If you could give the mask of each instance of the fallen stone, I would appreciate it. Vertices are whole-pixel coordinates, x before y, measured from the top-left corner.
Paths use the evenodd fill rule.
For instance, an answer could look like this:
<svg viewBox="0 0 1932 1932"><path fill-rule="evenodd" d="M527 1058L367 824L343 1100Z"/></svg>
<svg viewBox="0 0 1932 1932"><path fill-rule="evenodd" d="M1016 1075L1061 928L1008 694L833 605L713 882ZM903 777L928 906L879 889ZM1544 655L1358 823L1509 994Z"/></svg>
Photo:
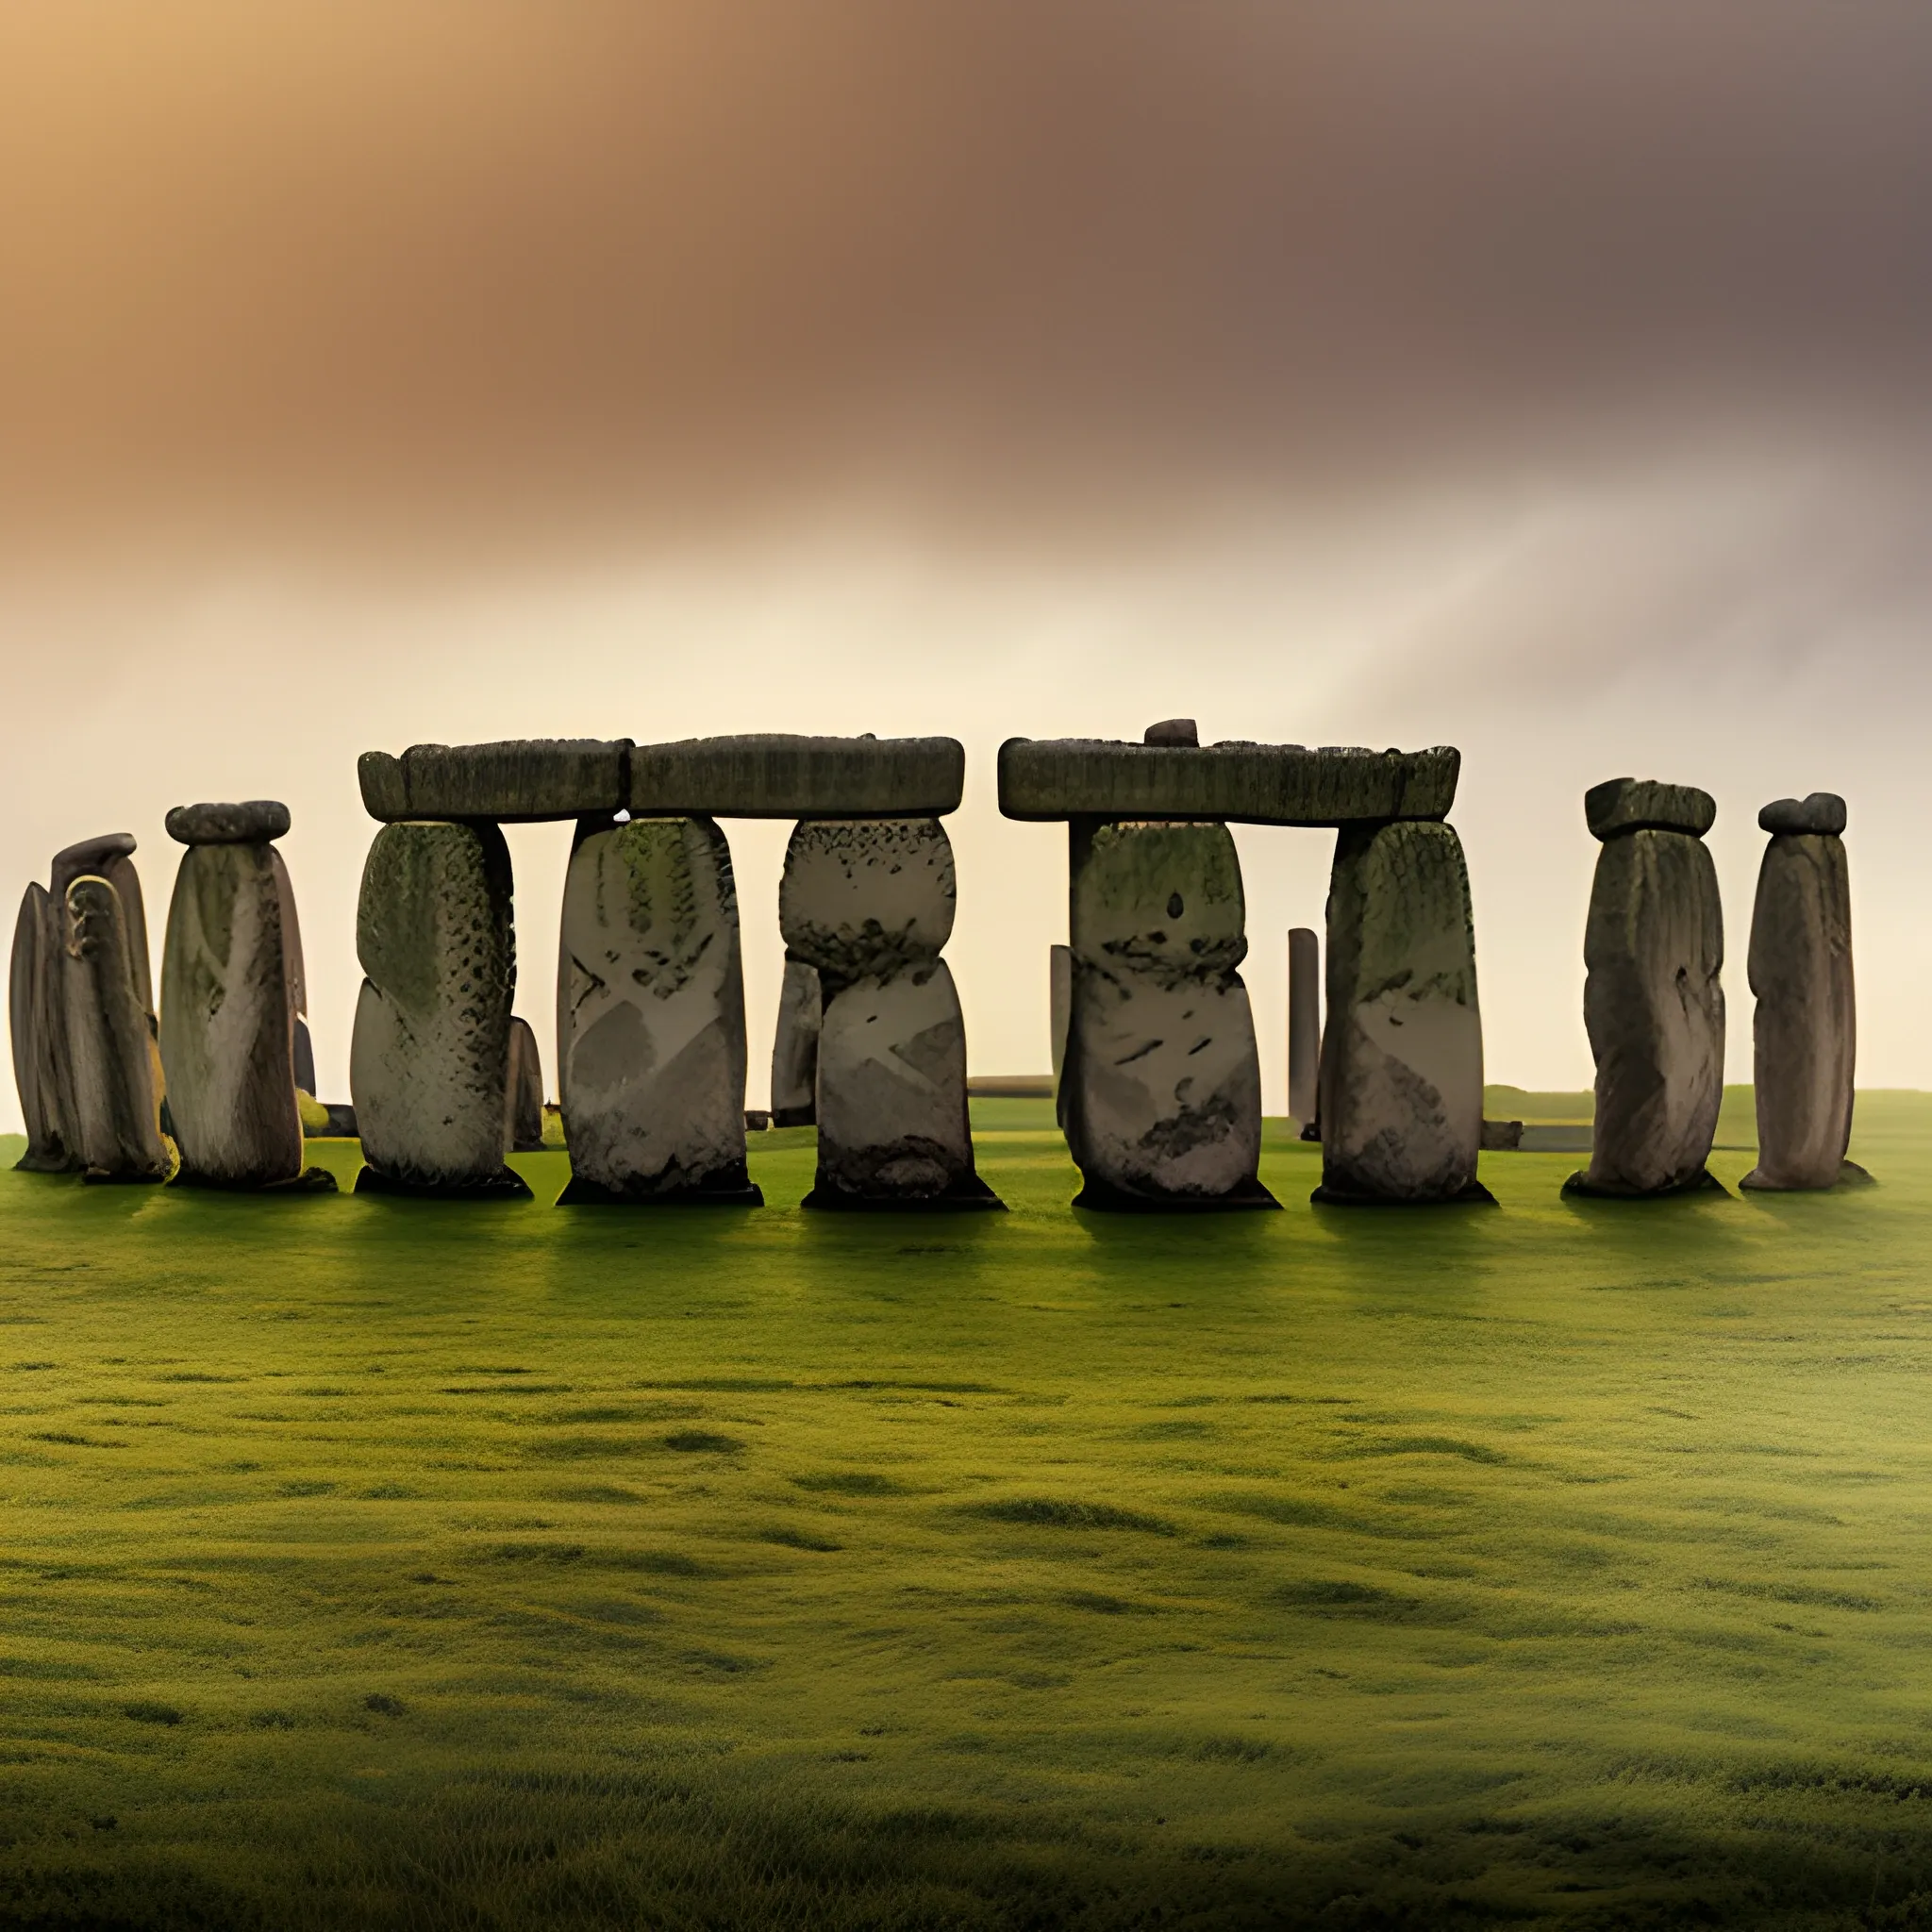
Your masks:
<svg viewBox="0 0 1932 1932"><path fill-rule="evenodd" d="M570 819L594 812L614 813L627 805L630 741L532 740L466 745L417 744L398 758L380 752L364 753L358 767L365 808L376 819L393 823L410 819L521 822Z"/></svg>
<svg viewBox="0 0 1932 1932"><path fill-rule="evenodd" d="M1143 735L1143 742L1149 745L1164 745L1198 748L1200 742L1196 720L1186 718L1177 718L1159 722L1148 727Z"/></svg>
<svg viewBox="0 0 1932 1932"><path fill-rule="evenodd" d="M155 1017L148 935L142 884L131 858L138 843L130 833L105 835L66 847L53 857L49 892L59 916L56 924L62 928L61 946L65 948L64 913L67 889L76 878L86 875L104 877L115 890L127 930L129 957L139 999L151 1023Z"/></svg>
<svg viewBox="0 0 1932 1932"><path fill-rule="evenodd" d="M1710 829L1717 810L1711 795L1696 788L1624 777L1609 780L1590 789L1585 795L1586 821L1591 834L1602 841L1640 829L1673 830L1699 838Z"/></svg>
<svg viewBox="0 0 1932 1932"><path fill-rule="evenodd" d="M1348 828L1338 839L1328 901L1327 1019L1321 1048L1319 1100L1324 1180L1314 1199L1339 1205L1424 1205L1491 1199L1476 1178L1482 1130L1483 1049L1467 871L1458 836L1446 824L1407 823Z"/></svg>
<svg viewBox="0 0 1932 1932"><path fill-rule="evenodd" d="M816 1121L816 1076L824 1008L818 971L804 960L786 958L771 1065L772 1115L775 1124L782 1127L813 1125Z"/></svg>
<svg viewBox="0 0 1932 1932"><path fill-rule="evenodd" d="M1225 742L1205 748L1083 740L1038 741L1013 739L1002 745L998 761L1000 809L1010 819L1047 821L1090 816L1128 821L1218 821L1335 827L1351 822L1443 818L1453 805L1460 754L1447 746L1413 753Z"/></svg>
<svg viewBox="0 0 1932 1932"><path fill-rule="evenodd" d="M63 1097L63 1032L58 1003L60 983L58 966L65 954L57 938L53 902L39 883L30 883L25 891L16 926L9 980L9 1014L16 1082L28 1141L27 1149L16 1166L27 1172L70 1173L83 1165L70 1121L71 1097Z"/></svg>
<svg viewBox="0 0 1932 1932"><path fill-rule="evenodd" d="M166 816L165 826L170 837L184 844L268 842L286 834L291 824L288 806L276 801L260 800L218 805L207 803L173 808Z"/></svg>
<svg viewBox="0 0 1932 1932"><path fill-rule="evenodd" d="M1314 1123L1317 1117L1321 1041L1320 1019L1320 942L1313 929L1295 927L1289 932L1289 1116L1305 1126Z"/></svg>
<svg viewBox="0 0 1932 1932"><path fill-rule="evenodd" d="M1524 1127L1522 1121L1496 1121L1485 1119L1482 1123L1480 1144L1484 1151L1518 1151L1523 1150Z"/></svg>
<svg viewBox="0 0 1932 1932"><path fill-rule="evenodd" d="M365 865L358 906L358 952L365 974L351 1040L351 1089L365 1162L356 1191L528 1195L526 1187L503 1162L504 1110L515 970L509 857L495 825L418 822L387 825L376 835Z"/></svg>
<svg viewBox="0 0 1932 1932"><path fill-rule="evenodd" d="M160 1182L170 1178L177 1163L176 1151L160 1127L164 1082L150 1022L137 987L128 920L115 887L96 874L75 877L65 890L66 937L62 997L75 1097L74 1122L87 1180Z"/></svg>
<svg viewBox="0 0 1932 1932"><path fill-rule="evenodd" d="M508 1152L536 1152L543 1148L543 1087L540 1049L533 1030L522 1017L511 1017L508 1071L506 1084L505 1145Z"/></svg>
<svg viewBox="0 0 1932 1932"><path fill-rule="evenodd" d="M1711 855L1696 837L1683 831L1642 828L1607 841L1598 858L1586 932L1585 1019L1596 1064L1592 1156L1589 1168L1568 1184L1574 1192L1644 1197L1716 1185L1705 1172L1722 1098L1724 1031L1722 908Z"/></svg>
<svg viewBox="0 0 1932 1932"><path fill-rule="evenodd" d="M1243 892L1234 842L1224 824L1107 824L1074 826L1071 862L1072 1014L1058 1094L1058 1118L1085 1183L1075 1206L1128 1210L1276 1205L1257 1179L1261 1115L1259 1067L1247 992L1238 970L1246 951Z"/></svg>
<svg viewBox="0 0 1932 1932"><path fill-rule="evenodd" d="M1771 834L1816 834L1835 837L1843 834L1847 821L1846 803L1841 796L1826 792L1814 792L1801 801L1788 798L1768 803L1758 813L1759 828Z"/></svg>
<svg viewBox="0 0 1932 1932"><path fill-rule="evenodd" d="M1762 1191L1823 1190L1841 1179L1853 1123L1856 1023L1848 872L1843 842L1834 832L1777 831L1764 853L1757 885L1748 958L1749 983L1756 997L1754 1074L1758 1160L1741 1185ZM1824 798L1838 809L1809 812L1810 817L1843 824L1843 802L1816 793L1799 811Z"/></svg>
<svg viewBox="0 0 1932 1932"><path fill-rule="evenodd" d="M558 985L558 1077L573 1177L561 1203L759 1204L745 1165L744 1097L746 1053L737 903L728 846L721 829L707 817L636 819L580 837L571 859L564 892Z"/></svg>
<svg viewBox="0 0 1932 1932"><path fill-rule="evenodd" d="M954 981L939 953L952 930L956 891L951 845L936 817L801 822L790 841L780 890L780 924L788 953L817 971L823 1006L816 1082L818 1160L815 1185L805 1205L816 1208L999 1207L974 1171L967 1110L965 1030Z"/></svg>
<svg viewBox="0 0 1932 1932"><path fill-rule="evenodd" d="M636 814L705 814L726 817L808 819L923 818L957 810L963 789L965 750L953 738L874 739L750 734L636 746L631 755L629 809Z"/></svg>

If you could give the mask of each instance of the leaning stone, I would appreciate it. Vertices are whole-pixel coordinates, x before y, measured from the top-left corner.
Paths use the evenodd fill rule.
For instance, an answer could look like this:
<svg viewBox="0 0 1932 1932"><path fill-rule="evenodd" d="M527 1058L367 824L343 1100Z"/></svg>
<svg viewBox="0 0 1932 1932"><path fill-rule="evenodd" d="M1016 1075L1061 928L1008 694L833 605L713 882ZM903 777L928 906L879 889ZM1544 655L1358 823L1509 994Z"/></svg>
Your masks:
<svg viewBox="0 0 1932 1932"><path fill-rule="evenodd" d="M171 808L165 822L168 836L186 845L237 842L267 842L284 836L291 826L289 807L277 801L256 800L234 804L200 804Z"/></svg>
<svg viewBox="0 0 1932 1932"><path fill-rule="evenodd" d="M511 1017L508 1074L506 1085L505 1142L506 1151L525 1153L543 1150L543 1086L540 1049L533 1030L522 1017Z"/></svg>
<svg viewBox="0 0 1932 1932"><path fill-rule="evenodd" d="M1619 1196L1654 1195L1717 1185L1705 1171L1722 1099L1724 1033L1722 908L1711 855L1698 839L1683 831L1644 828L1607 841L1598 858L1587 925L1585 1018L1596 1066L1592 1158L1587 1170L1569 1184L1574 1191Z"/></svg>
<svg viewBox="0 0 1932 1932"><path fill-rule="evenodd" d="M1058 1102L1058 1118L1086 1183L1075 1206L1133 1209L1276 1206L1257 1179L1261 1114L1259 1066L1247 991L1238 970L1246 951L1242 883L1233 840L1223 824L1108 824L1073 828L1071 896L1072 1008Z"/></svg>
<svg viewBox="0 0 1932 1932"><path fill-rule="evenodd" d="M1757 1163L1741 1184L1756 1191L1822 1190L1841 1179L1852 1127L1856 1051L1856 1013L1847 862L1842 840L1831 832L1778 832L1768 843L1759 873L1748 956L1750 984L1755 996L1755 1093L1758 1144ZM1833 799L1839 823L1843 823L1842 802Z"/></svg>
<svg viewBox="0 0 1932 1932"><path fill-rule="evenodd" d="M1835 837L1843 834L1847 821L1846 801L1840 795L1817 791L1801 800L1784 798L1764 806L1758 816L1759 828L1771 834L1817 834Z"/></svg>
<svg viewBox="0 0 1932 1932"><path fill-rule="evenodd" d="M303 1131L294 1074L294 1024L282 936L282 901L268 843L226 841L190 843L177 874L165 936L159 1041L174 1134L180 1147L182 1183L257 1190L294 1182L303 1174Z"/></svg>
<svg viewBox="0 0 1932 1932"><path fill-rule="evenodd" d="M364 804L371 816L391 823L409 819L518 822L569 819L595 812L613 813L626 805L630 741L554 740L500 741L464 746L417 744L397 758L381 752L365 753L358 765Z"/></svg>
<svg viewBox="0 0 1932 1932"><path fill-rule="evenodd" d="M509 858L501 833L493 825L415 822L388 825L377 833L364 868L358 916L358 952L365 973L352 1037L351 1087L365 1162L356 1191L527 1195L527 1188L503 1162L504 1106L515 969Z"/></svg>
<svg viewBox="0 0 1932 1932"><path fill-rule="evenodd" d="M1672 830L1700 838L1710 829L1717 812L1713 798L1698 788L1619 777L1591 788L1585 794L1586 822L1591 835L1602 841L1639 829Z"/></svg>
<svg viewBox="0 0 1932 1932"><path fill-rule="evenodd" d="M854 819L939 816L958 809L963 789L964 749L951 738L886 739L749 734L635 746L631 756L629 810L639 814L707 814L730 817L809 819L817 816Z"/></svg>
<svg viewBox="0 0 1932 1932"><path fill-rule="evenodd" d="M29 883L24 895L16 928L9 982L9 1015L16 1081L28 1140L26 1151L16 1166L27 1172L68 1173L82 1165L62 1094L61 1063L64 1059L58 966L65 952L56 944L50 896L38 883Z"/></svg>
<svg viewBox="0 0 1932 1932"><path fill-rule="evenodd" d="M781 1127L814 1125L816 1121L816 1078L823 1009L820 981L816 969L805 961L787 958L782 982L771 1067L772 1118Z"/></svg>
<svg viewBox="0 0 1932 1932"><path fill-rule="evenodd" d="M63 920L67 889L78 876L103 876L115 889L127 930L130 962L140 1001L151 1023L155 1016L147 925L141 880L131 859L138 843L130 833L105 835L69 846L55 854L50 874L50 894Z"/></svg>
<svg viewBox="0 0 1932 1932"><path fill-rule="evenodd" d="M1013 741L1002 744L998 761L1000 809L1010 819L1047 821L1091 816L1125 821L1213 821L1328 827L1360 820L1441 819L1453 806L1460 754L1448 746L1414 753L1224 742L1203 748L1168 743L1134 744L1107 741Z"/></svg>
<svg viewBox="0 0 1932 1932"><path fill-rule="evenodd" d="M939 953L953 928L955 887L952 847L936 817L801 822L790 841L780 890L780 924L788 953L817 970L824 1002L816 1082L818 1160L815 1185L806 1204L815 1208L999 1207L975 1172L967 1113L965 1030L954 981Z"/></svg>
<svg viewBox="0 0 1932 1932"><path fill-rule="evenodd" d="M65 894L67 939L63 967L63 998L75 1101L75 1122L87 1180L160 1182L170 1178L177 1164L176 1151L159 1125L164 1079L148 1016L137 990L127 918L116 889L105 878L86 874L71 881Z"/></svg>
<svg viewBox="0 0 1932 1932"><path fill-rule="evenodd" d="M1338 840L1328 901L1327 1019L1321 1050L1319 1101L1324 1181L1313 1198L1337 1205L1420 1205L1491 1198L1476 1178L1483 1121L1483 1049L1467 871L1458 837L1450 825L1411 823L1345 829Z"/></svg>
<svg viewBox="0 0 1932 1932"><path fill-rule="evenodd" d="M728 845L717 824L705 818L641 819L581 835L571 858L564 892L558 981L558 1084L574 1177L560 1203L760 1204L746 1169L744 1113L746 1050L737 902Z"/></svg>

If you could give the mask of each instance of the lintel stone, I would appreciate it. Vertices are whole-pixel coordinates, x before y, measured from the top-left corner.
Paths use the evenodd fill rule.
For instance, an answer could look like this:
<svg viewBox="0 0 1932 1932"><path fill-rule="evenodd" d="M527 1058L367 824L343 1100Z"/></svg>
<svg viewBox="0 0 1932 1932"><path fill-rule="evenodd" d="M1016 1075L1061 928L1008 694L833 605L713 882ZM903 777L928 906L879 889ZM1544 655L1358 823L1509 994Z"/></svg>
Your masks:
<svg viewBox="0 0 1932 1932"><path fill-rule="evenodd" d="M1847 823L1847 808L1842 796L1826 792L1813 792L1802 800L1787 798L1768 803L1758 813L1759 829L1774 835L1808 834L1841 837Z"/></svg>
<svg viewBox="0 0 1932 1932"><path fill-rule="evenodd" d="M1601 841L1641 829L1678 831L1701 838L1713 824L1717 808L1710 794L1695 787L1623 777L1597 784L1585 792L1586 821L1591 834Z"/></svg>
<svg viewBox="0 0 1932 1932"><path fill-rule="evenodd" d="M285 835L291 826L290 808L278 801L256 800L238 803L207 803L175 807L169 811L164 824L170 837L186 845L269 842Z"/></svg>
<svg viewBox="0 0 1932 1932"><path fill-rule="evenodd" d="M1091 740L1033 741L1014 738L1002 745L997 762L1002 814L1017 820L1050 821L1090 816L1125 821L1214 821L1320 827L1367 821L1442 820L1454 803L1460 752L1447 746L1409 752L1223 741L1206 747Z"/></svg>
<svg viewBox="0 0 1932 1932"><path fill-rule="evenodd" d="M630 741L519 740L461 746L418 743L398 758L383 752L365 752L358 765L365 808L374 818L391 823L404 820L526 822L570 819L598 811L613 813L626 805Z"/></svg>
<svg viewBox="0 0 1932 1932"><path fill-rule="evenodd" d="M891 739L767 734L744 734L637 746L631 756L629 808L634 815L708 814L712 816L785 819L844 818L927 818L956 811L963 791L965 755L959 741L942 737Z"/></svg>

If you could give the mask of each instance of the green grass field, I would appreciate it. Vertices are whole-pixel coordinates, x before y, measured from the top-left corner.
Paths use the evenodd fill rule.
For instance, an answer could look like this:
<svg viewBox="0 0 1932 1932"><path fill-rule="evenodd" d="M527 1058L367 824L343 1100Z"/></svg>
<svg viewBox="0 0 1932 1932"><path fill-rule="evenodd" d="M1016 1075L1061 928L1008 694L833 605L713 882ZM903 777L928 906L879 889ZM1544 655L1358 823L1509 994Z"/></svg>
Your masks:
<svg viewBox="0 0 1932 1932"><path fill-rule="evenodd" d="M802 1217L810 1136L758 1137L766 1212L552 1210L564 1157L520 1158L535 1206L227 1197L1 1174L0 1923L14 1927L1858 1926L1932 1925L1932 1097L1869 1094L1854 1151L1882 1185L1826 1196L1563 1202L1573 1155L1485 1156L1501 1209L1312 1210L1317 1152L1276 1137L1263 1166L1287 1212L1166 1221L1074 1216L1073 1172L1036 1103L982 1106L981 1166L1014 1211L988 1216ZM354 1145L320 1143L346 1177Z"/></svg>

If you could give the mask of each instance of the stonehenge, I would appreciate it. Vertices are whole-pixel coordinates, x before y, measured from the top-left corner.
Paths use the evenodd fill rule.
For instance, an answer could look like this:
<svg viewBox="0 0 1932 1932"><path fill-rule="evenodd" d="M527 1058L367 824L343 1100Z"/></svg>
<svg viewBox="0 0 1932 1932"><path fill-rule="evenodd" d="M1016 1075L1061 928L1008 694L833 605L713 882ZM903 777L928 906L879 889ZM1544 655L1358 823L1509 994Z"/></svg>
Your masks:
<svg viewBox="0 0 1932 1932"><path fill-rule="evenodd" d="M304 1186L333 1191L334 1177L322 1169L306 1170L295 1068L295 1033L302 992L299 929L292 929L293 888L271 841L287 831L291 816L279 802L177 807L167 815L168 834L184 846L165 931L158 1042L173 1133L181 1153L179 1183L234 1189Z"/></svg>
<svg viewBox="0 0 1932 1932"><path fill-rule="evenodd" d="M1845 1158L1852 1125L1856 1027L1848 872L1841 835L1847 819L1844 801L1833 793L1768 804L1758 815L1759 828L1771 835L1761 861L1749 943L1748 978L1755 998L1754 1071L1758 1161L1740 1185L1757 1191L1814 1191L1870 1176Z"/></svg>
<svg viewBox="0 0 1932 1932"><path fill-rule="evenodd" d="M1591 1163L1566 1184L1566 1191L1585 1195L1644 1197L1720 1186L1706 1169L1722 1098L1724 1038L1722 912L1715 869L1702 837L1715 820L1715 802L1697 789L1621 778L1593 787L1585 797L1587 827L1601 842L1587 924L1585 1019L1596 1067L1594 1137Z"/></svg>

